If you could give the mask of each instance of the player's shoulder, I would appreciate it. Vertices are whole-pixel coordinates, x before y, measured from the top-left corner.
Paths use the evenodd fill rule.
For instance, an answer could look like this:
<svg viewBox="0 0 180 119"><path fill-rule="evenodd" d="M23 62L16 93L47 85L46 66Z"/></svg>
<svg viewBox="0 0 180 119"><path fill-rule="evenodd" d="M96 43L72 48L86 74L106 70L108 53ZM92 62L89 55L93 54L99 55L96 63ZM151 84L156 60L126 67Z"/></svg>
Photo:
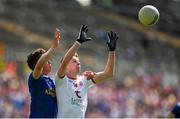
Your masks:
<svg viewBox="0 0 180 119"><path fill-rule="evenodd" d="M177 102L173 108L172 107L171 113L172 117L179 118L180 118L180 102L178 102L178 104Z"/></svg>
<svg viewBox="0 0 180 119"><path fill-rule="evenodd" d="M180 103L179 101L176 105L180 107Z"/></svg>
<svg viewBox="0 0 180 119"><path fill-rule="evenodd" d="M175 105L175 109L176 108L180 109L180 102L179 102Z"/></svg>
<svg viewBox="0 0 180 119"><path fill-rule="evenodd" d="M173 114L174 113L180 110L180 102L179 102L177 103L176 103L172 109Z"/></svg>
<svg viewBox="0 0 180 119"><path fill-rule="evenodd" d="M44 76L42 73L39 77L40 78L35 79L37 78L34 78L33 73L32 71L29 75L29 79L33 80L31 79L38 80L45 77Z"/></svg>
<svg viewBox="0 0 180 119"><path fill-rule="evenodd" d="M34 80L36 78L33 77L33 73L32 71L29 75L29 80Z"/></svg>

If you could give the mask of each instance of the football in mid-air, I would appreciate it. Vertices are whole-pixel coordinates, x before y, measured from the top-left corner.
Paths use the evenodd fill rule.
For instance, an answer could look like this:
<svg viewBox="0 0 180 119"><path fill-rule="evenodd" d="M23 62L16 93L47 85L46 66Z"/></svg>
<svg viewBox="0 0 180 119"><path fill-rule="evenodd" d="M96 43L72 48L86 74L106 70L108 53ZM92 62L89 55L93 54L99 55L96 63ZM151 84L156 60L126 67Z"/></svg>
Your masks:
<svg viewBox="0 0 180 119"><path fill-rule="evenodd" d="M142 7L139 11L138 16L139 20L142 24L146 26L150 26L156 24L159 19L160 14L159 13L158 9L155 7L151 5L146 5Z"/></svg>

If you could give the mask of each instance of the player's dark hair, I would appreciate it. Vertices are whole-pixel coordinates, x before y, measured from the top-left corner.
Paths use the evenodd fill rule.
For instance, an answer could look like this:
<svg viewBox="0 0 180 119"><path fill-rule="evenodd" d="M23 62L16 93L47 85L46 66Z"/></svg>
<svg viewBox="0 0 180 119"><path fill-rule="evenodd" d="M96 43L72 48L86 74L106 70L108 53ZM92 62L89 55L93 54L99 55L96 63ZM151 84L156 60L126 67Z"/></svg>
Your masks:
<svg viewBox="0 0 180 119"><path fill-rule="evenodd" d="M44 49L40 48L36 49L35 51L28 55L27 60L28 67L32 70L34 70L36 64L39 59L42 55L43 54L46 52Z"/></svg>

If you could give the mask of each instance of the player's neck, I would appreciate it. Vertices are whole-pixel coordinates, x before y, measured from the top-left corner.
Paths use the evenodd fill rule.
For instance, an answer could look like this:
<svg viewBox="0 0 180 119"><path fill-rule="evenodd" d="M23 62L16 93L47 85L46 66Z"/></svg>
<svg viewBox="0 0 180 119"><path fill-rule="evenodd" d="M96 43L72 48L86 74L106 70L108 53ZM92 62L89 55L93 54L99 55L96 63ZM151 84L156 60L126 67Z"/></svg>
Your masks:
<svg viewBox="0 0 180 119"><path fill-rule="evenodd" d="M50 73L43 72L42 74L46 76L50 75L48 74Z"/></svg>
<svg viewBox="0 0 180 119"><path fill-rule="evenodd" d="M77 78L77 74L67 73L66 74L69 79L76 80Z"/></svg>

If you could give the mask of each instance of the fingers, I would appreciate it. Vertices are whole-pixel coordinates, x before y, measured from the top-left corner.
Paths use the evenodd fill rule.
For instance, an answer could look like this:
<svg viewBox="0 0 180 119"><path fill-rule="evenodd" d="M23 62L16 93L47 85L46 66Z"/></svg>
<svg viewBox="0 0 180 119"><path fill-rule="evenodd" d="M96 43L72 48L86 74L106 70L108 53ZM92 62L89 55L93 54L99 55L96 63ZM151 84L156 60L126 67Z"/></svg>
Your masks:
<svg viewBox="0 0 180 119"><path fill-rule="evenodd" d="M94 72L90 71L85 71L83 74L86 76L90 75L94 75Z"/></svg>
<svg viewBox="0 0 180 119"><path fill-rule="evenodd" d="M119 38L118 34L117 33L116 40L116 42Z"/></svg>
<svg viewBox="0 0 180 119"><path fill-rule="evenodd" d="M86 34L88 31L87 27L85 30Z"/></svg>
<svg viewBox="0 0 180 119"><path fill-rule="evenodd" d="M87 70L89 71L85 71L84 73L91 73L93 71Z"/></svg>
<svg viewBox="0 0 180 119"><path fill-rule="evenodd" d="M111 43L114 36L114 34L111 30L108 34L109 40L108 42Z"/></svg>
<svg viewBox="0 0 180 119"><path fill-rule="evenodd" d="M60 39L60 30L57 28L56 27L55 34L55 39Z"/></svg>
<svg viewBox="0 0 180 119"><path fill-rule="evenodd" d="M111 31L109 32L108 33L108 40L110 40L106 42L109 49L109 51L115 51L116 47L116 42L118 39L118 34L115 32Z"/></svg>
<svg viewBox="0 0 180 119"><path fill-rule="evenodd" d="M108 34L109 39L110 41L108 42L112 42L112 40L118 40L118 34L116 32L110 31Z"/></svg>
<svg viewBox="0 0 180 119"><path fill-rule="evenodd" d="M109 39L107 40L110 40L106 42L110 42L111 37L110 33L108 33L108 37Z"/></svg>
<svg viewBox="0 0 180 119"><path fill-rule="evenodd" d="M81 25L80 31L88 32L88 28L87 25Z"/></svg>
<svg viewBox="0 0 180 119"><path fill-rule="evenodd" d="M78 38L77 39L78 42L81 43L92 40L90 37L87 37L88 28L87 25L81 25L81 26Z"/></svg>
<svg viewBox="0 0 180 119"><path fill-rule="evenodd" d="M60 38L60 30L57 28L56 27L54 34L54 41L53 46L54 48L58 47Z"/></svg>
<svg viewBox="0 0 180 119"><path fill-rule="evenodd" d="M116 39L117 35L117 33L112 31L111 32L111 38Z"/></svg>
<svg viewBox="0 0 180 119"><path fill-rule="evenodd" d="M91 71L86 71L82 74L85 76L89 76L91 73Z"/></svg>
<svg viewBox="0 0 180 119"><path fill-rule="evenodd" d="M93 38L89 37L85 40L88 41L93 40L91 39Z"/></svg>
<svg viewBox="0 0 180 119"><path fill-rule="evenodd" d="M119 38L118 34L119 33L114 32L114 40L118 40L118 36Z"/></svg>
<svg viewBox="0 0 180 119"><path fill-rule="evenodd" d="M84 25L81 25L80 30L81 32L83 29Z"/></svg>
<svg viewBox="0 0 180 119"><path fill-rule="evenodd" d="M113 34L114 34L111 30L111 38L113 38Z"/></svg>
<svg viewBox="0 0 180 119"><path fill-rule="evenodd" d="M86 25L82 25L85 27L83 27L83 31L86 31L87 30L87 26Z"/></svg>
<svg viewBox="0 0 180 119"><path fill-rule="evenodd" d="M92 79L95 75L95 73L91 71L86 71L82 74L87 77L87 80Z"/></svg>

